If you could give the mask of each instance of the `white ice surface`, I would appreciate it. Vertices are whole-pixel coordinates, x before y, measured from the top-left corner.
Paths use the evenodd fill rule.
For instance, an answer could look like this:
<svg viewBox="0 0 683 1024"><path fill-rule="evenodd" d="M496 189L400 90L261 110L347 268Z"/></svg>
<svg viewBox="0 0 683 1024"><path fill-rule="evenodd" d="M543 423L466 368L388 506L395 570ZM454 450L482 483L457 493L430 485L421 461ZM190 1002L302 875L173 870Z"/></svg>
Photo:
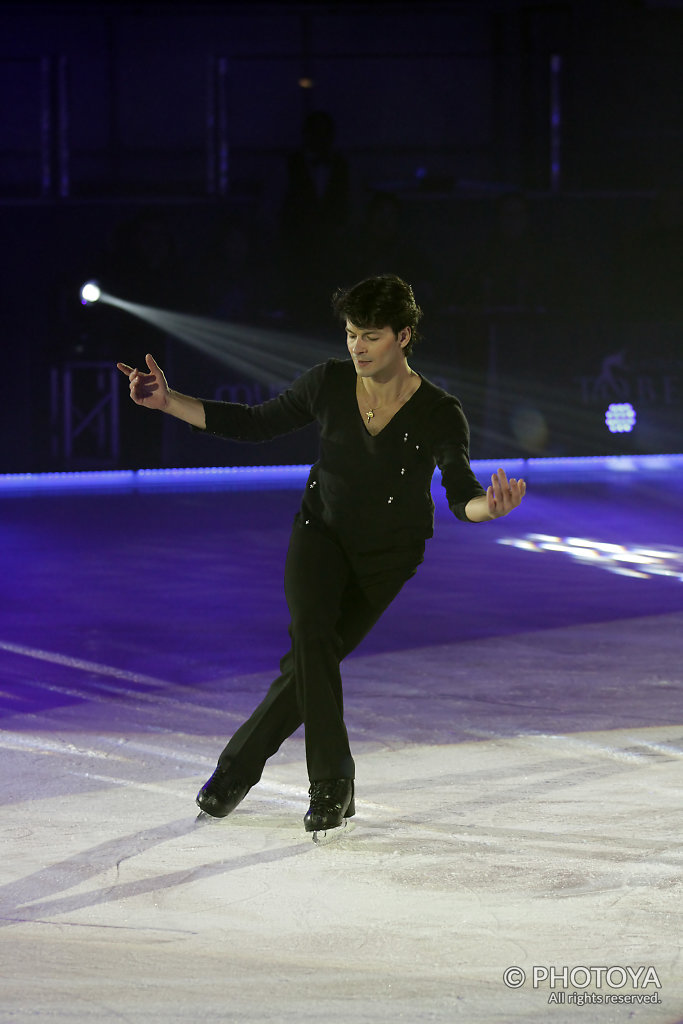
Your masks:
<svg viewBox="0 0 683 1024"><path fill-rule="evenodd" d="M218 682L187 690L160 683L143 699L118 679L104 695L89 676L70 684L85 701L5 722L0 738L2 804L0 1021L77 1024L331 1021L335 1024L410 1022L677 1022L683 1018L682 918L683 682L679 667L683 616L668 615L349 659L346 667L347 715L357 766L357 826L335 844L318 849L303 832L301 820L307 806L303 743L297 734L269 764L262 782L229 819L197 826L193 798L242 713L232 712ZM657 997L660 1003L585 1005L550 1003L551 985L531 982L532 967L654 967L661 987L556 984L554 992ZM517 991L505 986L503 972L519 965L530 978ZM201 710L215 714L215 735L192 732ZM429 697L415 702L421 678L430 681Z"/></svg>

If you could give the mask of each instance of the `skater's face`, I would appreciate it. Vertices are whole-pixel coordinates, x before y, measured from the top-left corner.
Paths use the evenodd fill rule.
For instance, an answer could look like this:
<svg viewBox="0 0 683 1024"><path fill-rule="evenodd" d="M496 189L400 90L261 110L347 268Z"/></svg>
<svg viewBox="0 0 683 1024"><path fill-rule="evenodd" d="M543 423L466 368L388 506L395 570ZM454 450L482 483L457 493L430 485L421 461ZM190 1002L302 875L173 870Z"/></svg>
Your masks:
<svg viewBox="0 0 683 1024"><path fill-rule="evenodd" d="M364 377L382 377L397 372L405 360L404 349L410 340L411 332L409 327L403 328L397 336L390 326L379 328L359 327L346 320L347 345L358 375Z"/></svg>

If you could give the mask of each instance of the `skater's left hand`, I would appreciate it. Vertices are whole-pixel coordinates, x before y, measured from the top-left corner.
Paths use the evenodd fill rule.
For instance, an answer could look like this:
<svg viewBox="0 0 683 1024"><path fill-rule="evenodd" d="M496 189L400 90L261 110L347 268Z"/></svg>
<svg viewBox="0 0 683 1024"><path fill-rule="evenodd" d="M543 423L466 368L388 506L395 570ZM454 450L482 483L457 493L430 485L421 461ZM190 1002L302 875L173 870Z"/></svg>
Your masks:
<svg viewBox="0 0 683 1024"><path fill-rule="evenodd" d="M526 482L522 479L508 478L502 467L491 476L492 484L488 487L486 496L488 511L490 518L498 518L506 515L514 509L519 506L526 492Z"/></svg>

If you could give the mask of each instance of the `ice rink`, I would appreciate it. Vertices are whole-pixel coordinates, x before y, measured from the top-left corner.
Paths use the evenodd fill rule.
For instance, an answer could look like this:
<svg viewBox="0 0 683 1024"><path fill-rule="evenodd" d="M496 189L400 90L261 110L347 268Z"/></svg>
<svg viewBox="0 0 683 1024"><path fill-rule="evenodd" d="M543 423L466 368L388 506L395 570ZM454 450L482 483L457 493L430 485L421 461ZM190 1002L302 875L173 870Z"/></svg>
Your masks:
<svg viewBox="0 0 683 1024"><path fill-rule="evenodd" d="M683 555L681 457L515 463L529 481L528 499L512 516L471 527L452 519L435 482L436 532L423 565L370 637L344 664L346 717L357 767L356 827L328 846L316 847L302 829L308 790L301 732L286 743L236 813L221 821L197 824L194 798L227 738L263 695L288 640L281 580L288 533L305 473L155 475L72 481L6 480L0 494L4 570L0 584L0 751L2 804L0 1021L81 1024L329 1021L335 1024L566 1022L680 1022L683 1018L681 805L683 800ZM493 467L477 464L483 483Z"/></svg>

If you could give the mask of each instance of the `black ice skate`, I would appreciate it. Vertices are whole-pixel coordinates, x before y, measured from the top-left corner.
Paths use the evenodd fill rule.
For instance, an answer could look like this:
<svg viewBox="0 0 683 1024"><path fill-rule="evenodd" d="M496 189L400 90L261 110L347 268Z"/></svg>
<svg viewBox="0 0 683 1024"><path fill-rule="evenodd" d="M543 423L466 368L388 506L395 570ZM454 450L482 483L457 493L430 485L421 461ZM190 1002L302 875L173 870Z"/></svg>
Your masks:
<svg viewBox="0 0 683 1024"><path fill-rule="evenodd" d="M304 818L305 831L313 833L313 842L323 843L332 838L336 838L343 829L347 827L347 820L355 815L354 781L350 779L314 781L310 786L309 793L311 801L309 809Z"/></svg>
<svg viewBox="0 0 683 1024"><path fill-rule="evenodd" d="M219 763L213 774L200 790L196 798L196 802L201 811L199 819L206 815L215 818L221 818L230 814L244 798L251 787L235 770L229 763L223 765Z"/></svg>

